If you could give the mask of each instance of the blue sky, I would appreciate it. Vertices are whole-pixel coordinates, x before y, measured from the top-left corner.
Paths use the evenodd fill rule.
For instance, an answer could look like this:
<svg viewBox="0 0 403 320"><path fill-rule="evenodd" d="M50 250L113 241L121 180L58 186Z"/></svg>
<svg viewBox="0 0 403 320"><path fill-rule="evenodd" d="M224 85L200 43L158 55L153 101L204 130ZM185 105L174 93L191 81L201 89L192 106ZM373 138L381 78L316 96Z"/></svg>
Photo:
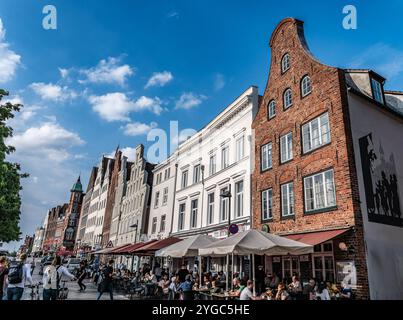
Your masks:
<svg viewBox="0 0 403 320"><path fill-rule="evenodd" d="M97 164L101 155L111 153L118 144L128 153L140 142L150 145L146 140L147 130L157 127L168 130L170 120L178 120L180 129L191 128L198 130L250 85L257 85L261 94L266 84L270 56L268 42L272 31L281 19L290 16L305 20L305 34L312 53L324 63L340 67L372 68L388 78L385 88L403 90L403 49L401 15L403 4L398 0L384 1L382 7L377 1L304 1L262 1L133 1L1 0L0 5L0 86L10 91L12 100L23 102L25 111L11 122L15 129L15 136L11 141L19 150L11 159L21 162L23 167L31 176L23 182L22 232L31 234L42 221L48 208L68 200L70 188L80 171L86 186L91 167ZM355 5L358 13L358 30L346 30L342 28L343 7L349 4ZM57 7L57 30L42 29L42 9L47 3Z"/></svg>

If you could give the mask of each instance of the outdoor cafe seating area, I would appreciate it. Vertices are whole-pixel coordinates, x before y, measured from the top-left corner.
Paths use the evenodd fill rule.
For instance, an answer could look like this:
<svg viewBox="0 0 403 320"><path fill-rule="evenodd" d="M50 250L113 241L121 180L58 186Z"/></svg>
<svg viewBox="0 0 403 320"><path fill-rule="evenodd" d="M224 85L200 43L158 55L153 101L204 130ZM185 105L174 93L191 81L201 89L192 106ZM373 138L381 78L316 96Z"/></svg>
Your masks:
<svg viewBox="0 0 403 320"><path fill-rule="evenodd" d="M308 285L303 288L296 273L291 279L282 279L274 274L266 274L261 266L255 266L255 256L274 255L291 255L312 253L313 246L261 231L251 229L222 240L215 239L205 235L197 235L184 239L170 238L123 246L94 253L115 258L115 274L113 278L114 290L126 294L129 299L137 299L232 300L240 299L241 293L245 287L249 286L255 300L280 300L291 299L295 300L314 299L323 292L327 292L330 299L338 299L342 296L335 284L322 282L314 282L313 278ZM126 266L118 256L131 257L131 266ZM137 270L133 269L134 256L138 256L138 261L147 261L137 266ZM242 269L244 259L250 262L248 268ZM221 261L221 269L215 266L212 261ZM185 261L193 261L193 266L185 263Z"/></svg>

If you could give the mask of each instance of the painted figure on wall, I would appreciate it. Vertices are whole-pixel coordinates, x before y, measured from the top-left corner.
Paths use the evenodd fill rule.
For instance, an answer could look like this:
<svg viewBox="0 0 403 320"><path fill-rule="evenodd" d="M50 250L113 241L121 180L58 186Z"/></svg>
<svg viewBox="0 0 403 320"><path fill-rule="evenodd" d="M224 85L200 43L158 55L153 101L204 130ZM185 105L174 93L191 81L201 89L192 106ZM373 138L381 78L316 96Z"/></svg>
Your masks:
<svg viewBox="0 0 403 320"><path fill-rule="evenodd" d="M370 222L374 222L403 227L403 220L399 196L399 189L394 154L391 152L388 159L385 158L385 153L381 143L375 144L372 133L359 139L360 151L362 168L367 207L368 218Z"/></svg>

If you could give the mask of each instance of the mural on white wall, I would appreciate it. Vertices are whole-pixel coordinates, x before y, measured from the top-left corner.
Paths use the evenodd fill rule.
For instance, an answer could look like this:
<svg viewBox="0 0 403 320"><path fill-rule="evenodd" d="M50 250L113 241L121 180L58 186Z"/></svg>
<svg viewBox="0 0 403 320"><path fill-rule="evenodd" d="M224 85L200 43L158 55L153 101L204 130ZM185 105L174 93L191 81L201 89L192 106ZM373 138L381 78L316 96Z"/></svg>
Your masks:
<svg viewBox="0 0 403 320"><path fill-rule="evenodd" d="M399 196L399 189L396 169L395 158L393 153L386 154L380 141L375 139L372 133L364 136L359 139L361 161L366 199L368 219L371 222L379 223L396 226L403 227L403 219Z"/></svg>

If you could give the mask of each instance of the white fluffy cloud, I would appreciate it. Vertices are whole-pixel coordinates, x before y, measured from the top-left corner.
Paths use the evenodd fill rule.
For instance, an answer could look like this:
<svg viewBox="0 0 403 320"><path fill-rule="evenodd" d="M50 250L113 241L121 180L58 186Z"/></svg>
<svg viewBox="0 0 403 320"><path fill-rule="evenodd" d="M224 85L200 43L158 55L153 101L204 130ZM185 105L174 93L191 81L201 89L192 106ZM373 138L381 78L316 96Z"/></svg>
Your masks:
<svg viewBox="0 0 403 320"><path fill-rule="evenodd" d="M86 76L86 80L79 80L79 82L84 83L88 82L95 83L104 83L124 85L128 77L133 76L134 72L133 68L126 64L122 65L120 63L121 58L108 57L107 59L103 59L99 62L97 66L87 69L81 69L80 73Z"/></svg>
<svg viewBox="0 0 403 320"><path fill-rule="evenodd" d="M77 97L77 93L65 86L62 87L56 84L48 83L48 84L41 82L35 82L29 86L32 90L44 100L55 101L64 101L69 99L73 99Z"/></svg>
<svg viewBox="0 0 403 320"><path fill-rule="evenodd" d="M8 120L8 124L12 126L17 131L21 129L26 127L27 122L32 119L36 116L38 111L44 108L43 106L37 105L27 105L24 101L22 97L18 95L16 95L9 99L6 99L5 102L9 102L13 104L20 104L23 106L20 110L20 112L16 113L14 118Z"/></svg>
<svg viewBox="0 0 403 320"><path fill-rule="evenodd" d="M157 127L158 126L156 122L152 122L149 124L137 122L131 122L133 123L129 123L121 128L124 132L125 135L130 136L135 136L144 135L148 133L151 130Z"/></svg>
<svg viewBox="0 0 403 320"><path fill-rule="evenodd" d="M164 72L160 72L154 73L148 81L145 87L146 89L150 87L156 86L161 87L165 86L166 84L173 80L173 76L171 72L167 71L162 71Z"/></svg>
<svg viewBox="0 0 403 320"><path fill-rule="evenodd" d="M89 101L92 106L93 111L99 114L100 117L108 121L129 121L129 113L138 111L149 110L158 116L163 111L161 99L157 98L151 98L143 96L136 100L132 100L123 93L119 92L110 93L100 96L95 96L93 95L89 97Z"/></svg>
<svg viewBox="0 0 403 320"><path fill-rule="evenodd" d="M188 110L201 104L207 97L203 95L198 95L191 92L187 92L182 94L179 99L176 103L176 109L183 109Z"/></svg>
<svg viewBox="0 0 403 320"><path fill-rule="evenodd" d="M15 147L16 147L18 155L24 155L33 156L39 158L47 158L56 161L63 161L70 157L69 148L82 145L85 143L79 136L79 135L60 126L58 123L46 122L39 126L29 128L23 132L16 134L7 140L7 143Z"/></svg>
<svg viewBox="0 0 403 320"><path fill-rule="evenodd" d="M7 82L13 78L19 65L21 64L21 56L17 54L13 51L9 49L9 44L5 40L6 31L3 26L2 20L0 18L0 83L4 83Z"/></svg>

